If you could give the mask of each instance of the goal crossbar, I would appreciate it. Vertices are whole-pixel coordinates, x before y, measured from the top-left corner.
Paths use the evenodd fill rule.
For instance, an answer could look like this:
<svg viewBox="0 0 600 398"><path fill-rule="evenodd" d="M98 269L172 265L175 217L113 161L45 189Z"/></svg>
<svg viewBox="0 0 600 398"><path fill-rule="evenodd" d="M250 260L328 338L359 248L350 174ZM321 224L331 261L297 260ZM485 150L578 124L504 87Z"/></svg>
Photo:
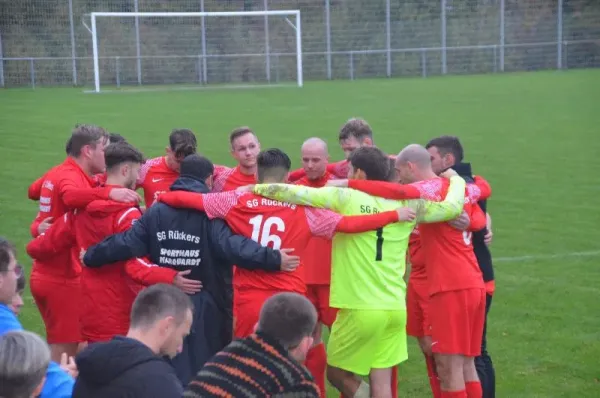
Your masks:
<svg viewBox="0 0 600 398"><path fill-rule="evenodd" d="M95 92L100 92L99 56L98 51L97 22L97 17L132 17L136 18L143 17L222 17L265 16L296 16L296 23L294 26L288 19L287 23L294 28L296 34L297 78L299 87L303 86L302 68L301 23L301 14L300 10L265 10L263 11L247 11L203 12L93 12L90 14L93 51L94 72L95 86Z"/></svg>
<svg viewBox="0 0 600 398"><path fill-rule="evenodd" d="M90 14L92 18L97 17L201 17L203 16L207 17L256 16L278 16L293 15L299 17L300 15L300 10L267 10L263 11L240 11L218 12L93 12Z"/></svg>

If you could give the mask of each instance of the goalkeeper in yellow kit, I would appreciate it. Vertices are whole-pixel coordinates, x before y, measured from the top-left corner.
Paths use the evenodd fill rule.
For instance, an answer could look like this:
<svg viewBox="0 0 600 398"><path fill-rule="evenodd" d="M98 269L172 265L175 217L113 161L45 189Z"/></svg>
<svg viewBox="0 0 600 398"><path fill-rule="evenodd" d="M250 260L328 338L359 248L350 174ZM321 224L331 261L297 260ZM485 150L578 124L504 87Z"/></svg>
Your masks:
<svg viewBox="0 0 600 398"><path fill-rule="evenodd" d="M254 192L263 196L287 202L331 209L343 215L355 215L381 212L407 206L416 210L417 218L412 222L391 224L374 232L355 234L337 234L333 240L330 306L340 310L333 325L328 345L328 380L347 397L391 397L391 368L407 359L405 285L404 279L406 251L410 234L417 222L436 222L447 221L457 217L463 209L465 182L459 176L452 176L447 198L442 202L430 202L423 200L390 200L372 196L352 189L335 187L313 188L297 185L275 184L259 184L254 187ZM390 163L387 155L375 147L363 147L354 151L348 159L350 163L349 178L355 179L386 180L390 173ZM370 385L364 382L357 375L369 375Z"/></svg>

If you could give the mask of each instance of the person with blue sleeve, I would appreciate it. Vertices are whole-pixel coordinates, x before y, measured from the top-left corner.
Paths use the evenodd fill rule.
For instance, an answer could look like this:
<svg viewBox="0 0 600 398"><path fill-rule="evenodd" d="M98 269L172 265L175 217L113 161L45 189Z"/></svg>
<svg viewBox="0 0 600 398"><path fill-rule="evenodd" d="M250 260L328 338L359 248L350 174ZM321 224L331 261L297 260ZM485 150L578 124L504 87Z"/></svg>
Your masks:
<svg viewBox="0 0 600 398"><path fill-rule="evenodd" d="M17 266L16 255L16 250L13 244L4 238L0 237L0 335L17 330L23 330L22 326L11 308L9 307L16 292L19 275L24 272L22 268ZM50 362L46 376L46 380L40 398L71 398L74 384L74 380L71 376L61 369L59 365L54 362Z"/></svg>

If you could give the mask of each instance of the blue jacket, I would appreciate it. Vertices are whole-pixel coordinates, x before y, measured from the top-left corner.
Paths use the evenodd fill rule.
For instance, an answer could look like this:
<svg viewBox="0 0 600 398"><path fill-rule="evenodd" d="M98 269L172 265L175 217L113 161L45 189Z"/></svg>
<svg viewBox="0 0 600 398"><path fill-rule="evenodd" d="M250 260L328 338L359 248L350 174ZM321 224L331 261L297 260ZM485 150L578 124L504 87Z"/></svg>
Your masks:
<svg viewBox="0 0 600 398"><path fill-rule="evenodd" d="M205 213L194 210L173 208L163 203L158 203L147 209L144 214L128 231L108 237L98 244L88 248L84 258L85 265L89 267L98 267L102 265L148 255L153 263L180 271L191 269L188 278L201 281L203 285L203 292L211 295L217 306L231 314L232 302L232 265L248 269L260 269L270 271L280 270L281 256L279 252L262 246L250 239L239 235L235 235L223 220L210 220ZM208 193L209 189L204 183L189 177L179 177L169 189L203 193Z"/></svg>
<svg viewBox="0 0 600 398"><path fill-rule="evenodd" d="M71 398L74 385L74 379L60 368L59 365L51 361L46 374L46 380L40 396L42 398ZM0 335L13 331L23 330L22 326L11 309L7 306L3 304L0 304Z"/></svg>

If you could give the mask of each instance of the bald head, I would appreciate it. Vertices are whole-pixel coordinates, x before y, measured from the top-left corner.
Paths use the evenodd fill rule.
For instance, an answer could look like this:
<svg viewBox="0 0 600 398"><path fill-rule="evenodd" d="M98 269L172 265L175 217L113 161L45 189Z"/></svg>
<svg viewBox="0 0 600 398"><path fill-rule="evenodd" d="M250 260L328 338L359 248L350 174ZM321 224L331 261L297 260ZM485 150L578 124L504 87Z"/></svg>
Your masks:
<svg viewBox="0 0 600 398"><path fill-rule="evenodd" d="M420 169L426 168L431 166L431 156L427 150L422 146L418 144L410 144L403 149L397 156L397 163L411 163L417 165Z"/></svg>
<svg viewBox="0 0 600 398"><path fill-rule="evenodd" d="M302 164L307 176L311 180L317 180L325 175L329 157L327 143L323 140L317 137L313 137L306 140L303 144L301 150Z"/></svg>
<svg viewBox="0 0 600 398"><path fill-rule="evenodd" d="M395 168L402 183L411 183L433 177L435 176L431 168L431 156L427 150L423 146L416 144L411 144L404 148L398 155L396 159Z"/></svg>
<svg viewBox="0 0 600 398"><path fill-rule="evenodd" d="M320 138L316 137L312 137L303 142L302 149L300 149L304 152L306 150L318 151L322 151L325 156L327 156L328 152L328 147L326 142Z"/></svg>

